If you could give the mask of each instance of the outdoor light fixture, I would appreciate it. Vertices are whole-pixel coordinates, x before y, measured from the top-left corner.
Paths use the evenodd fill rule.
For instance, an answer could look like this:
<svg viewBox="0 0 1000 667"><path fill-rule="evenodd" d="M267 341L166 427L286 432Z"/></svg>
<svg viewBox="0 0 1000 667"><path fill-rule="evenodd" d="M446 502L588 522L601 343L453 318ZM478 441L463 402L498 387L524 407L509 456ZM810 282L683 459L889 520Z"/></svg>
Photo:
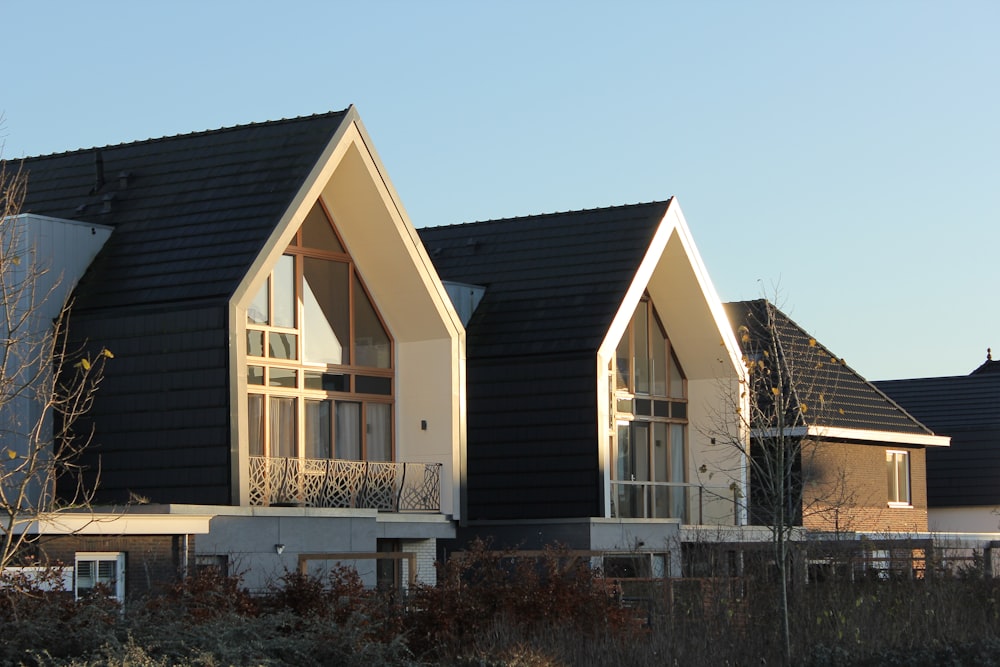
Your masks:
<svg viewBox="0 0 1000 667"><path fill-rule="evenodd" d="M274 546L276 554L280 555L284 552L285 548L285 544L275 544Z"/></svg>

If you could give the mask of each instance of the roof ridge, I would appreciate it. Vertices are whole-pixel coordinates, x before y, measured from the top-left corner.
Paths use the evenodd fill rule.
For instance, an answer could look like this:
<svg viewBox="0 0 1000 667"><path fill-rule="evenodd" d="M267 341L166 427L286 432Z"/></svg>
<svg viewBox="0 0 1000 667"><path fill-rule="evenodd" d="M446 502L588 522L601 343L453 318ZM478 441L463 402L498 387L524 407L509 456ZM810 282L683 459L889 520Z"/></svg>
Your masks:
<svg viewBox="0 0 1000 667"><path fill-rule="evenodd" d="M218 134L254 127L272 126L322 118L327 118L346 114L350 107L342 110L303 115L280 119L245 123L210 129L179 133L137 140L118 142L120 143L77 148L72 150L27 156L15 160L19 162L34 159L47 158L92 152L96 150L129 147L144 144L149 144L182 138L188 138ZM15 161L9 158L3 161Z"/></svg>
<svg viewBox="0 0 1000 667"><path fill-rule="evenodd" d="M664 200L655 200L626 204L561 211L538 213L483 220L468 221L460 223L422 226L419 230L430 229L442 229L509 222L547 217L559 217L584 213L610 211L662 204L669 204L675 197L671 196Z"/></svg>

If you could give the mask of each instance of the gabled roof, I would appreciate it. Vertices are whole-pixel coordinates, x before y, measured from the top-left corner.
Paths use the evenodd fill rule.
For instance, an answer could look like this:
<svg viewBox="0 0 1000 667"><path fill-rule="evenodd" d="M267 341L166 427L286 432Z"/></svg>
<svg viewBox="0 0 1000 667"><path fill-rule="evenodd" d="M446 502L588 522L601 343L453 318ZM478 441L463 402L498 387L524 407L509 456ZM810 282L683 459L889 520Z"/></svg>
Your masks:
<svg viewBox="0 0 1000 667"><path fill-rule="evenodd" d="M980 372L978 368L971 375L884 381L875 382L876 386L901 404L916 417L938 432L951 436L951 447L947 450L928 452L927 487L929 506L934 507L997 505L1000 501L1000 375L994 372ZM987 359L987 364L997 363Z"/></svg>
<svg viewBox="0 0 1000 667"><path fill-rule="evenodd" d="M904 444L947 445L947 438L937 438L930 430L824 346L781 311L763 299L729 303L725 306L738 340L740 327L745 326L755 348L760 348L764 342L761 338L767 336L768 309L773 309L774 324L783 357L781 361L796 397L812 396L813 405L803 414L799 414L805 425L829 437L893 442ZM818 410L815 404L821 394L824 398L826 409ZM751 346L740 341L746 351Z"/></svg>
<svg viewBox="0 0 1000 667"><path fill-rule="evenodd" d="M485 286L485 294L468 325L468 346L470 359L598 349L669 205L668 201L427 228L417 230L442 280Z"/></svg>
<svg viewBox="0 0 1000 667"><path fill-rule="evenodd" d="M75 310L150 304L230 296L347 114L343 111L168 137L24 159L22 169L28 180L23 212L114 226L113 234L76 290Z"/></svg>

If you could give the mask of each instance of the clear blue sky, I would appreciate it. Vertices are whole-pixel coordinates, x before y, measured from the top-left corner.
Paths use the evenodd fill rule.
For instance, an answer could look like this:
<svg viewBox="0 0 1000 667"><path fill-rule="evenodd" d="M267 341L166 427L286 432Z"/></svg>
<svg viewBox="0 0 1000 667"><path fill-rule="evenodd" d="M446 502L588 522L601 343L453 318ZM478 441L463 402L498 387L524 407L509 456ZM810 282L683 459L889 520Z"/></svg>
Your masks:
<svg viewBox="0 0 1000 667"><path fill-rule="evenodd" d="M1000 353L998 215L995 200L1000 176L1000 3L994 2L401 2L64 2L0 0L0 25L6 58L0 94L4 157L15 158L357 106L412 220L417 227L678 197L718 292L724 300L755 298L778 289L784 310L869 379L965 374L981 363L990 344Z"/></svg>

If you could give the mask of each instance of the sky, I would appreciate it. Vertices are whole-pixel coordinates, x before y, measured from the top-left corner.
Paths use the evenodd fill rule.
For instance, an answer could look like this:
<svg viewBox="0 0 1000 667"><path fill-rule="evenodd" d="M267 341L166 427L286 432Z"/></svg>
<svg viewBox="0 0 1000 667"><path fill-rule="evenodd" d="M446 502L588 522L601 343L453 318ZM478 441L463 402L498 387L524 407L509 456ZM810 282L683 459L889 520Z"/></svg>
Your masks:
<svg viewBox="0 0 1000 667"><path fill-rule="evenodd" d="M0 0L0 30L6 55L0 93L2 156L11 159L356 107L411 220L418 227L677 198L716 289L723 301L767 297L863 376L871 380L966 374L983 362L991 345L1000 359L996 193L1000 172L1000 5L995 1L688 2L526 2L415 2L103 1Z"/></svg>

